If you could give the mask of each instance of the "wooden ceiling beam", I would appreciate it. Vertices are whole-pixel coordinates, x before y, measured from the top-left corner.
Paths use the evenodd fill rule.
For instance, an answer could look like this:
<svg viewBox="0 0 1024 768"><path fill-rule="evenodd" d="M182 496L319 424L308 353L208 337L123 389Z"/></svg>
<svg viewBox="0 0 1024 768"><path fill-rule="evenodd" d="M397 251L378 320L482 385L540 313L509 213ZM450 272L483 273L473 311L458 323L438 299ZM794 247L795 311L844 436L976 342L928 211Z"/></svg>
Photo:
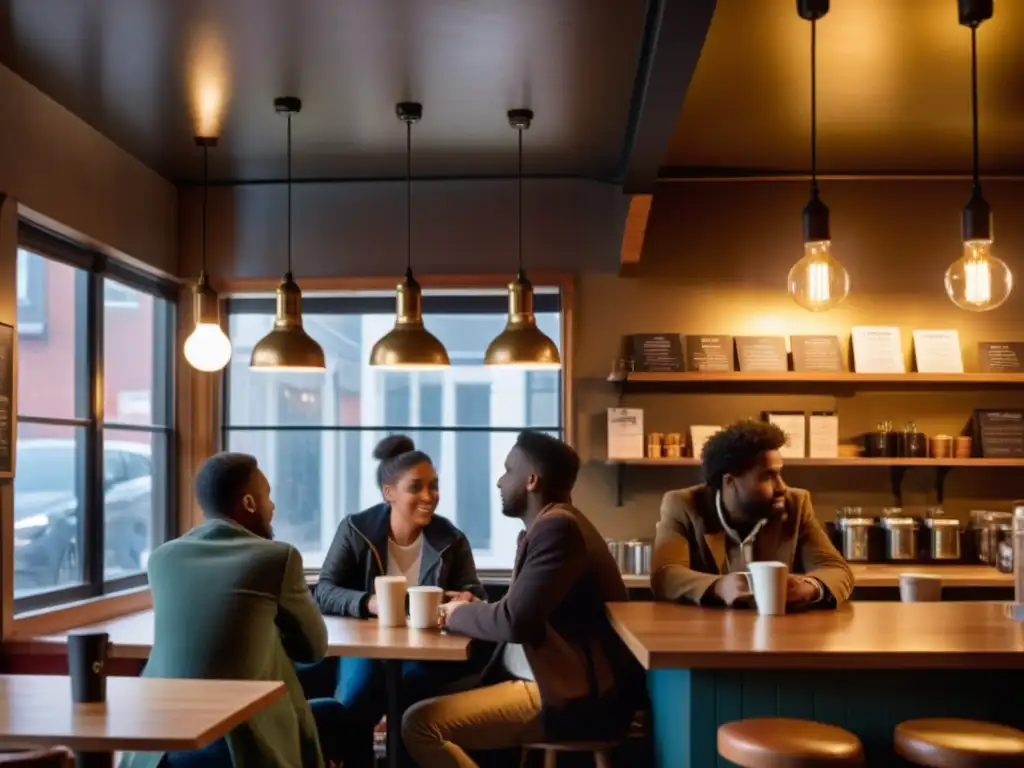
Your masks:
<svg viewBox="0 0 1024 768"><path fill-rule="evenodd" d="M639 264L642 253L653 198L653 194L636 194L631 196L622 238L620 253L620 276L629 277L637 276L639 272Z"/></svg>
<svg viewBox="0 0 1024 768"><path fill-rule="evenodd" d="M664 163L683 103L703 48L717 4L716 0L650 0L644 30L636 81L633 92L621 166L624 190L628 194L653 194L660 168Z"/></svg>

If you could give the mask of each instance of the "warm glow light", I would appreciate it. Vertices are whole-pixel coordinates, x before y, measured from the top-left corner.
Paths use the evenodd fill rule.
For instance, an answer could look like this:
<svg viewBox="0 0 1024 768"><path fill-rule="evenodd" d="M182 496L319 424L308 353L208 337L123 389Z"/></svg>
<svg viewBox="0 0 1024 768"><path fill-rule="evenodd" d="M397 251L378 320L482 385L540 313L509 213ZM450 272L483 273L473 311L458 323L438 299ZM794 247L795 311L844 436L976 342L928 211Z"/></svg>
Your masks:
<svg viewBox="0 0 1024 768"><path fill-rule="evenodd" d="M836 306L846 298L849 292L850 284L849 274L839 261L832 257L830 251L831 241L815 241L805 243L805 256L792 267L787 278L789 292L794 300L805 309L816 312L826 311Z"/></svg>
<svg viewBox="0 0 1024 768"><path fill-rule="evenodd" d="M188 59L188 89L194 134L198 136L219 136L222 130L229 94L229 73L228 58L223 41L215 28L207 26L200 29L190 41Z"/></svg>
<svg viewBox="0 0 1024 768"><path fill-rule="evenodd" d="M964 242L962 257L949 266L945 274L945 286L949 298L960 308L979 312L994 309L1005 302L1012 290L1013 282L1012 272L1004 262L991 254L992 240L973 240Z"/></svg>
<svg viewBox="0 0 1024 768"><path fill-rule="evenodd" d="M232 352L232 346L230 341L219 325L211 323L199 323L186 340L184 346L184 354L187 361L190 365L200 371L209 372L219 371L227 365L231 358Z"/></svg>

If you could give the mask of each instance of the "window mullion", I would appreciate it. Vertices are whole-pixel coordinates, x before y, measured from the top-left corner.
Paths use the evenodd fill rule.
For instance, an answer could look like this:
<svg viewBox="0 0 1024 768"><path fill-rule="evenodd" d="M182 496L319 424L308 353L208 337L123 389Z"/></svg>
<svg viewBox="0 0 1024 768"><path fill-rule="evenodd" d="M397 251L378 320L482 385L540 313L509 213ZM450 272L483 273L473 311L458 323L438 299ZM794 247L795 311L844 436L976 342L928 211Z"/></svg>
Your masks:
<svg viewBox="0 0 1024 768"><path fill-rule="evenodd" d="M94 269L83 275L84 289L85 322L78 325L85 328L85 340L78 348L84 351L84 387L80 381L78 390L86 397L88 424L85 430L85 489L82 519L80 526L82 534L83 581L91 587L90 594L102 595L104 567L104 439L103 434L104 400L103 358L104 316L103 308L104 282L103 276Z"/></svg>

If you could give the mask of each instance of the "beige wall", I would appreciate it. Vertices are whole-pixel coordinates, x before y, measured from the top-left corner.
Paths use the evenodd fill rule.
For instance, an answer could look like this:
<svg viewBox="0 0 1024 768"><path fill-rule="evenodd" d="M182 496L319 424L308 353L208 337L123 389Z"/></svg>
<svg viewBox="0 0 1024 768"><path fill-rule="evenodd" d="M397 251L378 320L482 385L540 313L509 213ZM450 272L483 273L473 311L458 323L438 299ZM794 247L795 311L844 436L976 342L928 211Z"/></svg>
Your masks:
<svg viewBox="0 0 1024 768"><path fill-rule="evenodd" d="M0 66L0 192L8 196L0 212L0 322L13 324L16 319L16 268L18 208L44 224L57 227L105 251L169 275L177 274L177 191L175 187L7 69ZM11 531L12 494L10 482L0 482L0 514L4 531ZM11 576L10 536L4 536L3 583L9 585ZM4 622L10 617L10 591L4 587Z"/></svg>
<svg viewBox="0 0 1024 768"><path fill-rule="evenodd" d="M904 350L910 355L910 332L915 328L957 328L969 370L976 370L976 343L981 340L1024 339L1024 288L1019 287L1004 307L983 315L960 311L945 298L942 280L945 267L959 255L959 211L967 197L969 182L825 182L822 192L832 211L834 253L850 270L852 287L848 301L828 314L814 316L795 305L783 290L788 269L802 255L800 213L808 191L805 183L677 183L658 186L638 279L584 274L579 289L575 366L579 448L587 463L576 498L609 536L651 536L663 491L699 481L696 468L626 469L626 505L614 506L614 470L599 463L606 455L605 409L616 401L605 379L623 334L645 332L757 334L835 333L845 342L852 326L862 324L898 325L904 332ZM739 394L696 394L628 395L625 404L645 408L645 431L683 431L690 423L722 423L766 410L838 410L842 437L851 437L888 418L899 426L913 419L925 433L958 432L976 407L1024 406L1024 393L1016 391L918 393L760 394L753 390ZM812 490L818 511L828 518L839 505L881 506L891 504L887 469L805 468L788 469L786 480ZM1024 473L1019 470L956 469L946 483L948 509L961 515L971 508L1007 508L1007 501L1024 495ZM1024 276L1024 224L1020 217L1024 190L1018 182L987 183L984 190L996 214L997 252ZM914 469L904 481L905 506L934 505L933 472Z"/></svg>

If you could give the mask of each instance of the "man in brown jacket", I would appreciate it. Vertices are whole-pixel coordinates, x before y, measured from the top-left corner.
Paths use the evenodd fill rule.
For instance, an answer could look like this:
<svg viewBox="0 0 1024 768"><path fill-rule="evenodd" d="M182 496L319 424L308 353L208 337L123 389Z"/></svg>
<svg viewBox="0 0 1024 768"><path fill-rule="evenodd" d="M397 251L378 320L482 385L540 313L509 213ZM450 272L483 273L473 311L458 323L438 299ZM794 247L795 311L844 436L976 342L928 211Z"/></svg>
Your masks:
<svg viewBox="0 0 1024 768"><path fill-rule="evenodd" d="M758 421L744 421L727 427L710 438L703 449L702 462L706 483L664 495L654 548L652 586L658 600L706 605L751 605L752 599L744 572L752 561L780 561L788 565L787 605L790 609L834 607L849 598L854 584L852 572L817 520L807 491L787 487L780 474L784 462L779 452L787 437L776 425Z"/></svg>
<svg viewBox="0 0 1024 768"><path fill-rule="evenodd" d="M522 432L508 457L498 483L504 515L523 519L526 531L520 535L512 578L507 594L495 604L455 601L442 606L442 623L449 631L501 644L482 678L487 687L421 702L408 710L403 721L403 737L411 755L425 768L473 768L477 765L465 750L503 749L541 740L601 740L625 733L645 694L643 671L610 624L606 614L606 602L627 600L627 591L606 543L590 521L571 505L570 495L579 469L579 458L569 446L540 432Z"/></svg>

